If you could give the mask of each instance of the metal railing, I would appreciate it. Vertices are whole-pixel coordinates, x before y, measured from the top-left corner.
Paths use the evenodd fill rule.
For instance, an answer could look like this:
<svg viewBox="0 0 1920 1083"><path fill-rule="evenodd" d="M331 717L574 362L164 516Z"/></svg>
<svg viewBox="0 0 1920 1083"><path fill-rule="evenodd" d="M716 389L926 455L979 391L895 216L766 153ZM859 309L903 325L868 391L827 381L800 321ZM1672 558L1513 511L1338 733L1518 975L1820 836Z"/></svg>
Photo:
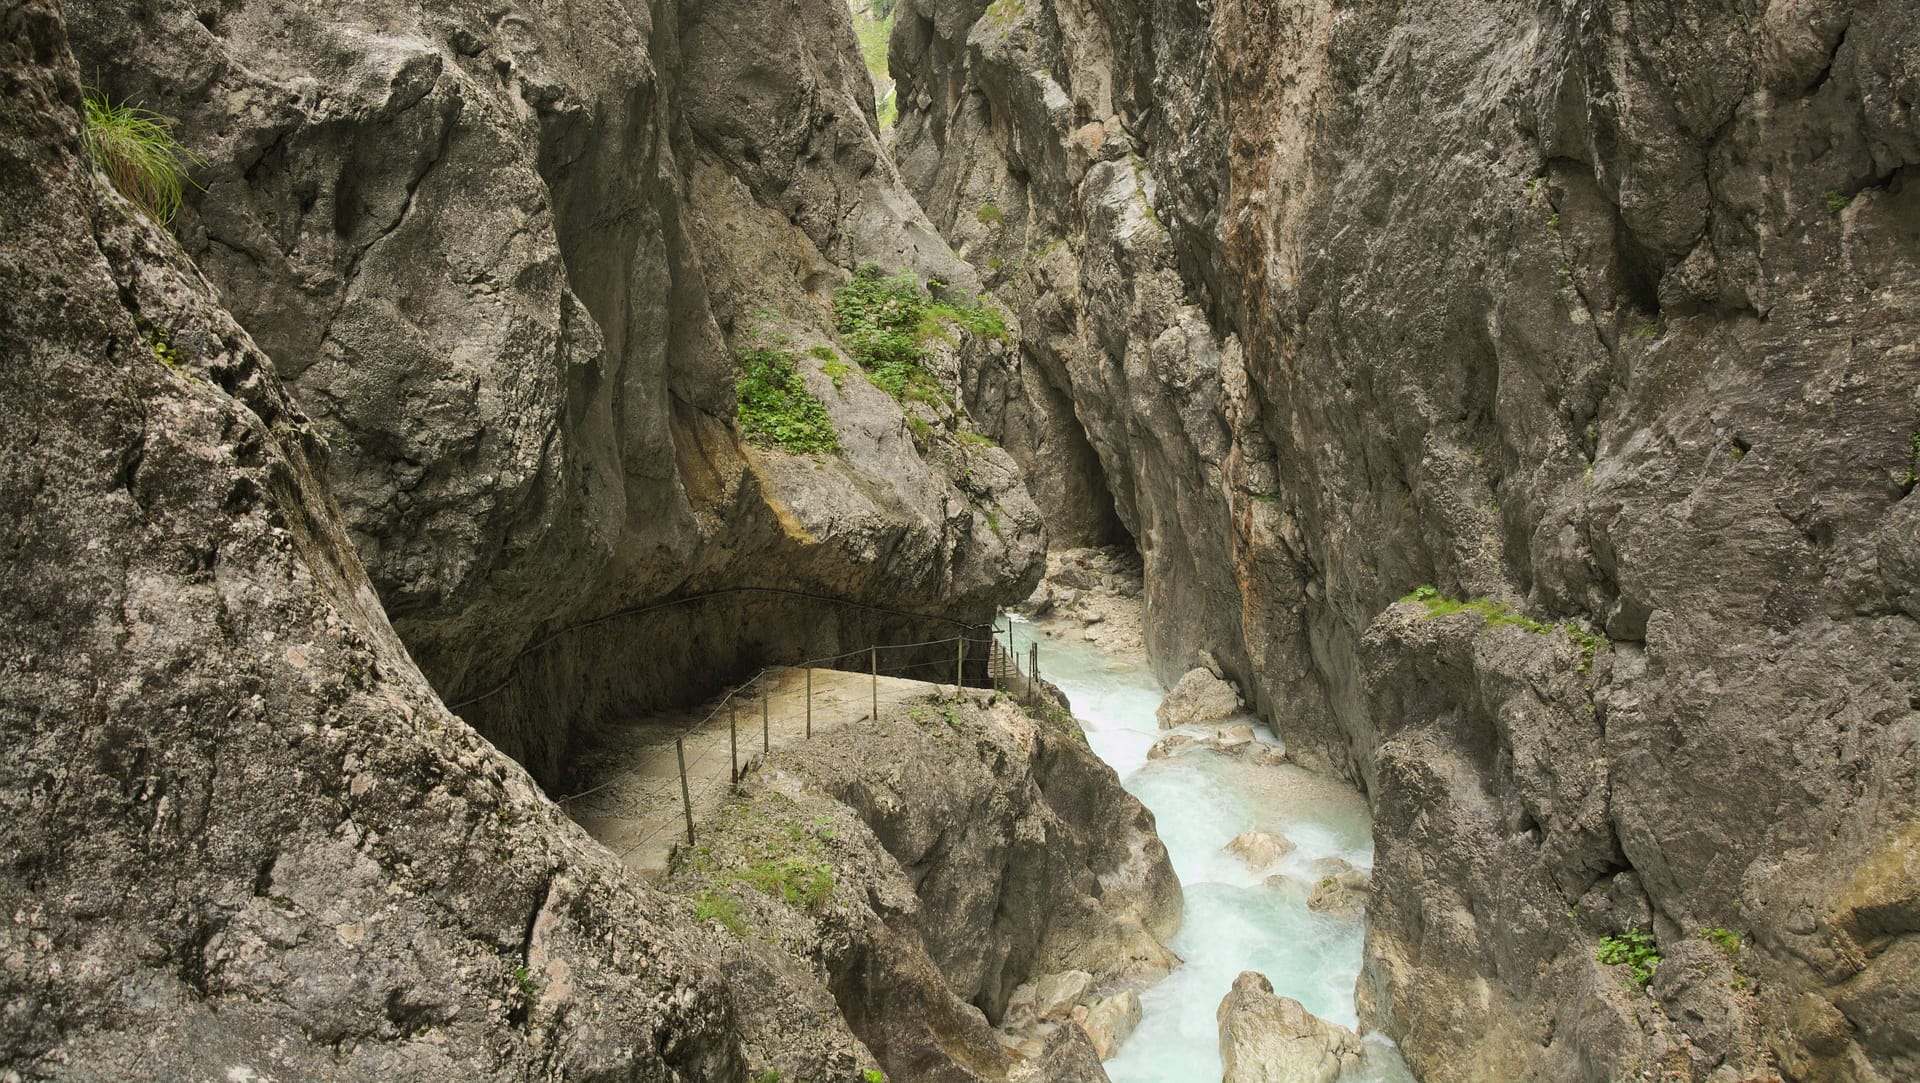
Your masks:
<svg viewBox="0 0 1920 1083"><path fill-rule="evenodd" d="M956 696L969 687L992 689L1031 707L1040 693L1038 643L1031 643L1025 667L1012 648L1013 624L1010 620L1004 629L996 625L961 625L977 633L905 643L879 644L787 665L766 665L721 695L705 713L681 729L673 738L687 845L697 842L685 740L725 715L728 728L729 787L736 787L754 762L741 763L739 724L741 704L759 698L763 758L771 750L771 676L778 670L802 670L805 675L803 709L805 741L813 738L814 672L820 668L856 672L839 664L865 659L870 681L869 713L854 721L880 718L880 676L916 680L933 685L954 684ZM953 649L950 660L929 659L882 665L883 652L916 651L924 654L944 645ZM558 803L571 814L570 805L621 782L625 776L618 774L586 790L561 796ZM619 853L622 860L659 836L665 825L648 832ZM717 745L697 754L691 767L696 769L718 752ZM976 670L970 675L969 660Z"/></svg>

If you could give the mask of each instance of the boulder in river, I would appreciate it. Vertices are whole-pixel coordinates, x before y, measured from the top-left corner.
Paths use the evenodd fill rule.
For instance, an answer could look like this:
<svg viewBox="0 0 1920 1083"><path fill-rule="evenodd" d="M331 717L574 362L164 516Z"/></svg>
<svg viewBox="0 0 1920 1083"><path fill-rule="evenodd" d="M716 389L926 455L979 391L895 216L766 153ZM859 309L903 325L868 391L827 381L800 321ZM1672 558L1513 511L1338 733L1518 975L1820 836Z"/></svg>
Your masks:
<svg viewBox="0 0 1920 1083"><path fill-rule="evenodd" d="M1282 835L1270 831L1254 830L1240 834L1227 843L1225 849L1245 862L1248 866L1256 871L1270 867L1296 848L1295 844Z"/></svg>
<svg viewBox="0 0 1920 1083"><path fill-rule="evenodd" d="M1229 717L1241 709L1241 701L1237 690L1233 684L1216 676L1204 668L1195 668L1185 674L1157 708L1156 715L1162 728L1211 722Z"/></svg>
<svg viewBox="0 0 1920 1083"><path fill-rule="evenodd" d="M1099 1001L1082 1012L1075 1012L1075 1019L1087 1033L1101 1061L1109 1059L1136 1028L1142 1016L1142 1006L1138 993L1133 990L1126 990L1113 996Z"/></svg>
<svg viewBox="0 0 1920 1083"><path fill-rule="evenodd" d="M1364 1045L1351 1030L1326 1022L1307 1011L1298 1001L1275 994L1269 981L1259 972L1241 972L1217 1010L1220 1050L1224 1068L1223 1083L1333 1083L1346 1071L1359 1066L1364 1056Z"/></svg>
<svg viewBox="0 0 1920 1083"><path fill-rule="evenodd" d="M1364 907L1371 882L1371 872L1350 867L1342 871L1323 873L1315 882L1307 901L1308 908L1315 911L1346 916L1356 914Z"/></svg>

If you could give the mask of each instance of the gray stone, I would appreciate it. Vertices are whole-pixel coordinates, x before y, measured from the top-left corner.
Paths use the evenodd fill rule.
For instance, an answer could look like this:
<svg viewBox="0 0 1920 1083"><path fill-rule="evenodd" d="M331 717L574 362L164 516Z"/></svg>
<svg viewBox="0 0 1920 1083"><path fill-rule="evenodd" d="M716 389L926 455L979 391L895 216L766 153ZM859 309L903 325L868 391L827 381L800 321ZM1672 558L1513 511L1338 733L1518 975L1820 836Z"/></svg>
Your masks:
<svg viewBox="0 0 1920 1083"><path fill-rule="evenodd" d="M1241 710L1239 696L1233 685L1216 677L1205 669L1196 668L1187 672L1171 690L1156 710L1156 716L1162 728L1166 728L1210 722L1229 717Z"/></svg>
<svg viewBox="0 0 1920 1083"><path fill-rule="evenodd" d="M1256 830L1242 833L1228 842L1225 847L1226 851L1239 858L1256 872L1269 868L1282 858L1296 849L1296 845L1284 836L1273 832Z"/></svg>
<svg viewBox="0 0 1920 1083"><path fill-rule="evenodd" d="M1909 913L1893 887L1865 910L1857 899L1920 811L1920 506L1910 494L1920 299L1920 129L1913 124L1920 8L1884 0L1782 1L1740 9L1656 0L1543 7L1487 0L1428 9L1329 2L960 6L903 0L894 54L904 108L893 145L902 175L939 225L1022 318L1023 364L982 369L1002 398L978 406L1040 490L1073 479L1102 487L1145 562L1148 644L1168 681L1205 646L1253 702L1280 720L1294 761L1360 782L1374 806L1379 840L1361 1018L1392 1036L1424 1079L1466 1079L1489 1063L1514 1076L1601 1081L1688 1060L1674 1007L1595 994L1594 942L1635 912L1678 929L1744 923L1770 1049L1736 1043L1721 1070L1761 1073L1772 1059L1806 1078L1903 1077L1920 1034L1896 987L1916 988L1905 917L1857 934L1841 915ZM1394 601L1426 582L1451 599L1498 601L1539 621L1539 631ZM1038 435L1079 427L1092 454L1045 462ZM1019 207L1016 229L977 231L972 209ZM1830 1028L1802 994L1873 1027Z"/></svg>
<svg viewBox="0 0 1920 1083"><path fill-rule="evenodd" d="M1217 1010L1221 1056L1224 1066L1224 1083L1335 1083L1344 1071L1359 1067L1363 1059L1363 1047L1356 1034L1315 1017L1293 999L1275 995L1269 981L1259 973L1250 971L1241 973Z"/></svg>

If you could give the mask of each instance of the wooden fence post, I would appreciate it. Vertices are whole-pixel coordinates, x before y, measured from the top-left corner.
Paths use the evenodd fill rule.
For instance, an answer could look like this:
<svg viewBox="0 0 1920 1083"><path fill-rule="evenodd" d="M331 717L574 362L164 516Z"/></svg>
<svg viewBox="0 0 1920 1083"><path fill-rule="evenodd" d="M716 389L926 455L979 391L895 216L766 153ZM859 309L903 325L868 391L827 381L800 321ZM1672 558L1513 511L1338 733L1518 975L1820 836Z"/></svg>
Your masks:
<svg viewBox="0 0 1920 1083"><path fill-rule="evenodd" d="M870 657L872 676L872 717L874 721L878 721L877 698L877 645L872 645L870 649Z"/></svg>
<svg viewBox="0 0 1920 1083"><path fill-rule="evenodd" d="M689 847L695 844L694 820L691 809L690 794L684 752L684 737L676 737L676 752L679 765L680 782L683 799L683 810L685 817Z"/></svg>
<svg viewBox="0 0 1920 1083"><path fill-rule="evenodd" d="M1035 685L1038 675L1038 665L1039 647L1037 642L1030 645L1030 657L1027 678L1027 694L1030 701L1035 697Z"/></svg>
<svg viewBox="0 0 1920 1083"><path fill-rule="evenodd" d="M956 674L956 699L963 694L964 686L964 670L966 650L966 638L963 633L958 639Z"/></svg>
<svg viewBox="0 0 1920 1083"><path fill-rule="evenodd" d="M811 735L812 709L812 668L810 665L806 672L806 698L805 711L806 739L810 741Z"/></svg>
<svg viewBox="0 0 1920 1083"><path fill-rule="evenodd" d="M736 785L739 780L739 770L737 736L736 702L730 693L728 701L731 765L730 781Z"/></svg>
<svg viewBox="0 0 1920 1083"><path fill-rule="evenodd" d="M769 690L764 682L762 688L763 753L764 757L770 750L769 698Z"/></svg>

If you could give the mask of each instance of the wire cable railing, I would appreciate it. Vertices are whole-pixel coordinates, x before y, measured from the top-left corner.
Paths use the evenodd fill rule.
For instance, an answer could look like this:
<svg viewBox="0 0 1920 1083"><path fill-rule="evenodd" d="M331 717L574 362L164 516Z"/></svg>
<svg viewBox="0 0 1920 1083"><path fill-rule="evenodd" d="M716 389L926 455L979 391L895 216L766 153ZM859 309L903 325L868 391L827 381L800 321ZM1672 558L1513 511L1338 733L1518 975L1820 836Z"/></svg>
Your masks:
<svg viewBox="0 0 1920 1083"><path fill-rule="evenodd" d="M868 717L878 721L883 698L893 707L925 694L922 690L890 691L883 697L878 679L883 676L929 684L953 684L957 694L966 687L991 688L1031 705L1041 685L1038 676L1038 644L1031 644L1025 668L1012 649L1012 624L972 625L955 621L964 631L955 636L902 643L876 644L785 665L766 665L725 691L699 716L672 734L682 817L689 847L697 841L691 778L709 779L698 770L722 752L717 742L697 750L691 765L687 760L686 739L727 717L728 787L737 786L752 764L751 751L744 767L741 760L740 707L758 697L763 757L772 750L770 700L775 671L804 670L804 740L812 739L815 700L814 671L839 668L864 658L870 680ZM882 666L882 652L929 651L942 646L953 649L950 658L919 658ZM559 798L564 809L631 778L618 774L591 787ZM675 825L670 821L657 824L619 852L622 861ZM656 811L671 801L672 779L639 794ZM663 740L649 743L658 749L667 743Z"/></svg>

